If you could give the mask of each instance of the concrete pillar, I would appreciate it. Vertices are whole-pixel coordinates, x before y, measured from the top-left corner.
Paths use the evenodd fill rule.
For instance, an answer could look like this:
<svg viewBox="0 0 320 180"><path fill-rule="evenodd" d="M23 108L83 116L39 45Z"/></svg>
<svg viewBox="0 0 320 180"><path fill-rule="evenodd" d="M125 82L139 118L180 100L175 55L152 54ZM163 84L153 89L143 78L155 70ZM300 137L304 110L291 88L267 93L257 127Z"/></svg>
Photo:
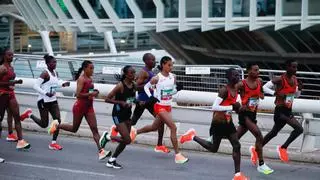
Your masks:
<svg viewBox="0 0 320 180"><path fill-rule="evenodd" d="M76 52L77 50L77 32L73 32L73 36L72 40L73 42L73 46L72 51Z"/></svg>
<svg viewBox="0 0 320 180"><path fill-rule="evenodd" d="M106 39L110 48L110 52L113 54L116 54L117 52L117 51L114 40L112 34L112 32L110 31L106 31L108 32L104 32L105 39Z"/></svg>
<svg viewBox="0 0 320 180"><path fill-rule="evenodd" d="M54 55L53 52L53 51L49 35L50 32L48 31L39 31L41 37L44 45L48 54L50 55Z"/></svg>
<svg viewBox="0 0 320 180"><path fill-rule="evenodd" d="M137 49L138 47L138 34L137 33L133 33L134 37L134 49Z"/></svg>
<svg viewBox="0 0 320 180"><path fill-rule="evenodd" d="M10 47L11 50L14 51L14 26L15 18L11 17L9 17L9 33Z"/></svg>

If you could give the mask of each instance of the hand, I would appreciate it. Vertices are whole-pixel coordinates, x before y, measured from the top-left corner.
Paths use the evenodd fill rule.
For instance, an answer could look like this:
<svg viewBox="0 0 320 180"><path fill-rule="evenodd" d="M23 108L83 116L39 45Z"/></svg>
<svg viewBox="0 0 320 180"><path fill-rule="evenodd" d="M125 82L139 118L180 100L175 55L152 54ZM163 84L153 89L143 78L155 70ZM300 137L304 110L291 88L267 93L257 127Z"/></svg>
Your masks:
<svg viewBox="0 0 320 180"><path fill-rule="evenodd" d="M21 79L17 80L15 80L15 84L22 84L23 82L23 80Z"/></svg>
<svg viewBox="0 0 320 180"><path fill-rule="evenodd" d="M240 103L238 102L237 102L233 104L232 105L233 110L237 113L239 113L239 111L241 107Z"/></svg>
<svg viewBox="0 0 320 180"><path fill-rule="evenodd" d="M151 96L148 101L148 103L153 104L154 104L161 101L158 100L160 99L158 99L153 96Z"/></svg>
<svg viewBox="0 0 320 180"><path fill-rule="evenodd" d="M56 94L54 93L46 93L46 96L51 97L52 97Z"/></svg>
<svg viewBox="0 0 320 180"><path fill-rule="evenodd" d="M181 83L177 82L176 85L176 90L179 91L183 89L183 83Z"/></svg>
<svg viewBox="0 0 320 180"><path fill-rule="evenodd" d="M128 107L132 106L124 101L120 101L119 104L124 108L130 108Z"/></svg>
<svg viewBox="0 0 320 180"><path fill-rule="evenodd" d="M89 96L96 97L97 97L99 93L99 91L95 90L89 94L91 95Z"/></svg>
<svg viewBox="0 0 320 180"><path fill-rule="evenodd" d="M62 87L69 87L70 86L70 82L64 82L62 85Z"/></svg>
<svg viewBox="0 0 320 180"><path fill-rule="evenodd" d="M303 88L303 82L300 80L298 80L298 89L300 92Z"/></svg>

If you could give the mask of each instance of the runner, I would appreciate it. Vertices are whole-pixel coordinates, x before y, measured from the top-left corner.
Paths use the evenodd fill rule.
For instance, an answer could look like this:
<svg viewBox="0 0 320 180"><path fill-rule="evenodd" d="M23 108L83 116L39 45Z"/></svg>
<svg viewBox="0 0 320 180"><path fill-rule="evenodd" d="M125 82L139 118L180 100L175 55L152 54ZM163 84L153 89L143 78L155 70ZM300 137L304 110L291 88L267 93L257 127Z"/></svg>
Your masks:
<svg viewBox="0 0 320 180"><path fill-rule="evenodd" d="M241 105L236 101L240 101L240 97L238 100L238 90L236 85L239 81L239 72L235 69L231 68L227 70L226 75L228 79L228 84L220 88L218 95L214 102L212 107L213 113L213 117L210 129L214 132L210 133L213 135L212 142L208 142L208 141L197 136L196 135L196 131L193 129L189 129L185 134L180 137L180 144L193 140L209 151L215 153L217 152L221 142L222 138L227 138L230 142L233 148L233 156L235 171L234 180L246 180L248 179L244 174L240 172L241 152L241 146L237 136L236 129L233 123L232 118L231 112L234 111L238 113Z"/></svg>
<svg viewBox="0 0 320 180"><path fill-rule="evenodd" d="M154 111L153 106L154 108L154 103L150 103L149 98L145 92L144 89L145 84L149 82L155 74L151 71L155 66L155 57L152 53L147 53L143 55L143 60L145 64L145 66L140 72L137 77L136 82L138 90L138 100L141 101L148 102L143 105L140 105L140 103L136 104L133 114L132 119L132 125L134 126L142 115L145 109L147 109L151 115L152 114L155 117ZM162 143L163 141L164 128L164 124L161 120L161 123L158 130L158 141L157 145L154 149L155 152L159 152L168 153L171 151ZM151 94L153 95L153 91L154 90L150 89Z"/></svg>
<svg viewBox="0 0 320 180"><path fill-rule="evenodd" d="M114 104L112 113L112 117L115 125L121 136L122 137L113 136L112 134L108 134L108 132L104 132L100 140L100 145L103 146L110 140L115 141L120 143L111 157L107 162L106 166L110 168L120 169L123 167L115 161L128 144L130 144L132 140L130 136L131 128L131 120L130 118L132 113L131 108L132 108L132 104L136 102L135 97L136 87L134 83L135 75L135 69L131 66L125 66L122 71L123 71L122 75L116 75L116 78L119 82L107 96L105 102Z"/></svg>
<svg viewBox="0 0 320 180"><path fill-rule="evenodd" d="M287 147L301 134L303 133L303 128L299 122L295 118L292 113L292 108L293 102L295 97L299 97L301 93L303 86L302 82L297 80L296 73L298 65L297 61L293 60L287 60L285 64L286 64L286 72L279 77L274 78L263 86L264 92L276 96L275 104L276 106L274 112L274 121L275 123L272 129L264 138L263 142L263 146L268 143L271 139L275 137L282 128L287 124L291 126L294 129L284 144L280 146L277 146L277 151L280 159L284 162L288 162L289 160L287 151ZM271 90L275 85L275 91Z"/></svg>
<svg viewBox="0 0 320 180"><path fill-rule="evenodd" d="M45 55L44 57L47 67L42 73L34 85L34 88L39 94L37 103L40 114L40 119L31 113L30 118L42 128L47 128L49 123L49 112L54 120L58 120L59 123L61 123L61 119L59 106L57 100L56 93L56 89L62 87L66 87L70 85L70 82L64 82L58 78L58 73L55 71L57 62L55 58L49 55ZM56 141L59 133L58 129L53 135L52 141L49 145L49 149L54 150L62 150L63 147L59 145Z"/></svg>
<svg viewBox="0 0 320 180"><path fill-rule="evenodd" d="M263 137L261 132L259 128L256 123L257 123L256 117L259 101L259 99L264 99L264 97L262 85L262 81L259 77L259 66L255 63L248 63L247 66L248 77L237 84L237 87L240 91L242 106L239 113L239 125L237 129L237 135L239 139L249 130L256 139L255 147L253 146L250 147L251 159L253 165L256 166L257 164L257 158L259 161L257 168L258 171L264 174L270 174L274 171L264 163L262 145L263 141Z"/></svg>
<svg viewBox="0 0 320 180"><path fill-rule="evenodd" d="M100 146L99 142L100 136L98 132L96 118L93 106L93 99L99 94L98 90L94 88L92 77L94 71L94 67L91 61L84 61L78 71L76 76L77 84L76 95L77 99L73 107L73 124L65 124L67 123L59 124L59 120L54 120L50 125L48 132L51 134L53 134L60 129L74 133L78 131L80 125L83 117L85 117L93 135L93 138L96 143L98 150L98 156L100 161L111 155L111 151L106 151Z"/></svg>
<svg viewBox="0 0 320 180"><path fill-rule="evenodd" d="M173 62L171 58L167 56L165 56L161 59L159 69L162 71L152 78L144 87L144 89L149 98L149 104L155 103L154 108L154 113L156 117L153 124L145 126L135 132L138 134L145 133L158 130L162 122L166 124L170 128L171 134L170 132L170 137L175 153L175 162L181 164L182 164L188 161L188 158L184 157L180 152L178 147L177 132L177 128L172 118L171 110L172 96L177 92L176 85L176 80L175 75L171 73L173 66ZM150 89L155 86L155 91L153 95L150 91Z"/></svg>
<svg viewBox="0 0 320 180"><path fill-rule="evenodd" d="M4 49L3 53L3 57L0 62L0 117L0 121L2 121L4 116L5 110L8 108L10 112L11 112L15 122L15 128L17 132L18 139L18 143L17 144L16 149L29 149L31 146L28 142L23 139L22 130L20 119L19 110L19 105L16 99L13 86L16 84L22 84L22 80L15 80L15 76L14 70L11 64L13 60L13 52L9 49ZM28 110L21 115L24 116L24 117L31 112ZM2 129L2 127L0 127L0 132Z"/></svg>

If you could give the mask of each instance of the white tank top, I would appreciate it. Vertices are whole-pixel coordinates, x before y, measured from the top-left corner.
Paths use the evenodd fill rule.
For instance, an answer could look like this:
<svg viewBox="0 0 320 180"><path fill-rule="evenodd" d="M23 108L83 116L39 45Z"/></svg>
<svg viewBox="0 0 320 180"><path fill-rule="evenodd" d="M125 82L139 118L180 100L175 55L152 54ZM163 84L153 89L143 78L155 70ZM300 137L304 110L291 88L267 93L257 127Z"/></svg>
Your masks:
<svg viewBox="0 0 320 180"><path fill-rule="evenodd" d="M174 93L175 89L175 81L174 74L171 73L170 72L168 77L163 76L161 73L158 73L157 75L159 79L158 78L158 83L156 84L156 88L154 94L155 97L161 101L158 104L166 106L171 106L172 100L173 100L172 97Z"/></svg>
<svg viewBox="0 0 320 180"><path fill-rule="evenodd" d="M54 75L53 77L52 73L47 69L45 70L48 72L49 76L50 77L48 81L40 85L40 88L44 90L47 93L56 93L56 90L58 87L59 82L56 71L55 70L53 71ZM38 99L38 101L42 99L45 101L43 102L52 102L57 100L56 95L49 97L45 95L39 94Z"/></svg>

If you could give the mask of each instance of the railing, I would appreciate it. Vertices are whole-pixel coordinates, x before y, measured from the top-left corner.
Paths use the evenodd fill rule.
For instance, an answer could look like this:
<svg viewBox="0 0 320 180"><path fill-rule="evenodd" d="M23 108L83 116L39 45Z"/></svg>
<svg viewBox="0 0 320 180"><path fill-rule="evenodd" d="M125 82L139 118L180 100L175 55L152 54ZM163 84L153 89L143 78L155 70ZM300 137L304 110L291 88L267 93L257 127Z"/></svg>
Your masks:
<svg viewBox="0 0 320 180"><path fill-rule="evenodd" d="M220 85L225 84L226 82L225 70L232 67L238 69L243 79L244 77L244 73L242 67L235 65L175 65L173 71L177 76L177 81L183 84L185 90L200 91L213 92L217 92ZM124 58L130 59L130 57L125 57L120 61L116 58L121 58L116 56L113 61L109 60L94 60L95 70L94 81L98 83L111 84L116 84L117 80L114 78L114 74L121 73L121 68L126 65L132 65L136 70L140 70L144 65L141 63L126 61ZM17 75L21 77L38 78L43 68L37 68L37 63L43 60L41 56L37 55L15 55L14 65ZM308 72L298 71L297 73L298 79L303 81L304 87L301 97L309 99L320 99L320 72ZM57 65L57 71L59 72L59 76L63 79L69 80L73 80L75 75L83 60L79 58L61 58L57 57L58 64ZM273 77L285 72L280 70L274 70L260 69L260 75L264 82L269 81Z"/></svg>

